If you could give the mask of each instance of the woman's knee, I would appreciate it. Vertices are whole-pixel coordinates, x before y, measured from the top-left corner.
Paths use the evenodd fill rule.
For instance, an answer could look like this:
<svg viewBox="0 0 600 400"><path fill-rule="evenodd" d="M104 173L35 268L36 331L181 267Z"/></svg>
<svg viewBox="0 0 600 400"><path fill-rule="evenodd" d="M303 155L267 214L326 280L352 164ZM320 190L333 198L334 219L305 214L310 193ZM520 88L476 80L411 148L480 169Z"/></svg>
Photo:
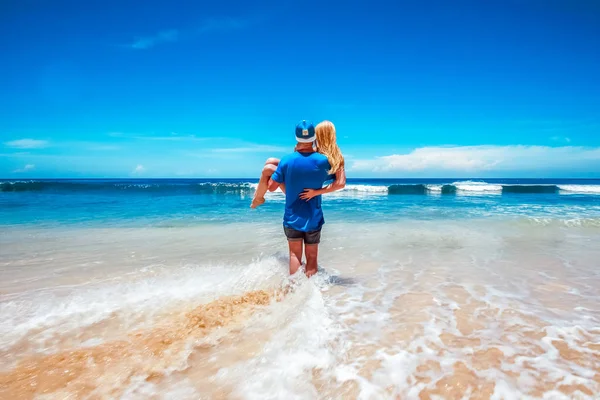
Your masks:
<svg viewBox="0 0 600 400"><path fill-rule="evenodd" d="M271 164L267 164L263 167L262 174L264 176L268 176L270 177L276 171L277 167L276 165Z"/></svg>
<svg viewBox="0 0 600 400"><path fill-rule="evenodd" d="M265 165L273 165L277 166L279 163L279 159L275 158L268 158L265 163Z"/></svg>

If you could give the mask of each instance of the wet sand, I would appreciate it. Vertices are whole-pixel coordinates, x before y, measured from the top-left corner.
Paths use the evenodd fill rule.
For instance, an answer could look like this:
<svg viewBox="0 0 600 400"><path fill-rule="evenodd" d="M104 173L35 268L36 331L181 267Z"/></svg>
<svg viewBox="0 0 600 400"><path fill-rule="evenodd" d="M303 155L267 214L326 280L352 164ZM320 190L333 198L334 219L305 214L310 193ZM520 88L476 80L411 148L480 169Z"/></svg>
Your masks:
<svg viewBox="0 0 600 400"><path fill-rule="evenodd" d="M443 226L424 223L403 225L371 224L351 228L340 224L329 226L326 234L339 240L323 242L321 256L322 271L310 281L299 275L290 281L286 274L285 249L277 240L279 231L264 228L269 241L251 237L237 247L225 246L222 239L243 226L216 228L207 233L198 229L95 230L54 232L43 240L43 232L21 231L3 237L2 256L2 282L0 348L0 398L21 399L107 398L160 399L358 398L363 399L594 399L600 392L600 236L599 228L582 226L548 226L471 221ZM265 250L263 256L250 261L247 256Z"/></svg>

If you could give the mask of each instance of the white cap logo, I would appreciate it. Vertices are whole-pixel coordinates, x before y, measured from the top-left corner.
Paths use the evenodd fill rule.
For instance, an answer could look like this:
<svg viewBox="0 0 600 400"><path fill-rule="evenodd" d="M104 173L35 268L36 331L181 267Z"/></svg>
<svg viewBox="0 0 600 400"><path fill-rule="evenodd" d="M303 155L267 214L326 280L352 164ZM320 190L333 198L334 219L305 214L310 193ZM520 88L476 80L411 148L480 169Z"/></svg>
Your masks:
<svg viewBox="0 0 600 400"><path fill-rule="evenodd" d="M307 129L304 129L302 132L303 136L308 136L308 134L309 134Z"/></svg>

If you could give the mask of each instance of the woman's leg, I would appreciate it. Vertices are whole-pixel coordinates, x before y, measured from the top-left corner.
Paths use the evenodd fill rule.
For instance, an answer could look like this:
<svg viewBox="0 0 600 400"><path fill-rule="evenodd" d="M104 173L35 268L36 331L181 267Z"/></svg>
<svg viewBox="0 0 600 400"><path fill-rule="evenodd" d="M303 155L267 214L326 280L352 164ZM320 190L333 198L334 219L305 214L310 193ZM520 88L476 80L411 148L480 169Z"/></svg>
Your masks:
<svg viewBox="0 0 600 400"><path fill-rule="evenodd" d="M263 168L261 176L251 204L251 208L255 208L261 205L266 201L264 197L268 189L269 181L271 177L276 170L279 163L279 159L275 158L268 158Z"/></svg>

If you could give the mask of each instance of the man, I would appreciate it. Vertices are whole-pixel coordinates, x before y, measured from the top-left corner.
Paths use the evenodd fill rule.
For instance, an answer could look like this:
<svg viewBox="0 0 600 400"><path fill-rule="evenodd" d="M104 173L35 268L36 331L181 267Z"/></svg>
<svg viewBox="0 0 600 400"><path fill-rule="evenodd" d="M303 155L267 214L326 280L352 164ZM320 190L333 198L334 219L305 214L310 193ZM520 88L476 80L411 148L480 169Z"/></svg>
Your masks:
<svg viewBox="0 0 600 400"><path fill-rule="evenodd" d="M307 201L300 198L300 194L306 189L320 189L327 180L331 178L327 173L331 168L327 158L314 150L313 144L316 139L315 129L312 123L303 121L296 126L296 139L298 143L294 152L282 158L269 183L269 190L274 191L280 185L285 185L285 210L283 220L284 231L288 241L290 257L289 264L290 275L295 274L302 264L303 246L306 259L305 272L308 278L317 272L318 246L320 242L321 230L324 220L321 204L321 196L316 196Z"/></svg>

